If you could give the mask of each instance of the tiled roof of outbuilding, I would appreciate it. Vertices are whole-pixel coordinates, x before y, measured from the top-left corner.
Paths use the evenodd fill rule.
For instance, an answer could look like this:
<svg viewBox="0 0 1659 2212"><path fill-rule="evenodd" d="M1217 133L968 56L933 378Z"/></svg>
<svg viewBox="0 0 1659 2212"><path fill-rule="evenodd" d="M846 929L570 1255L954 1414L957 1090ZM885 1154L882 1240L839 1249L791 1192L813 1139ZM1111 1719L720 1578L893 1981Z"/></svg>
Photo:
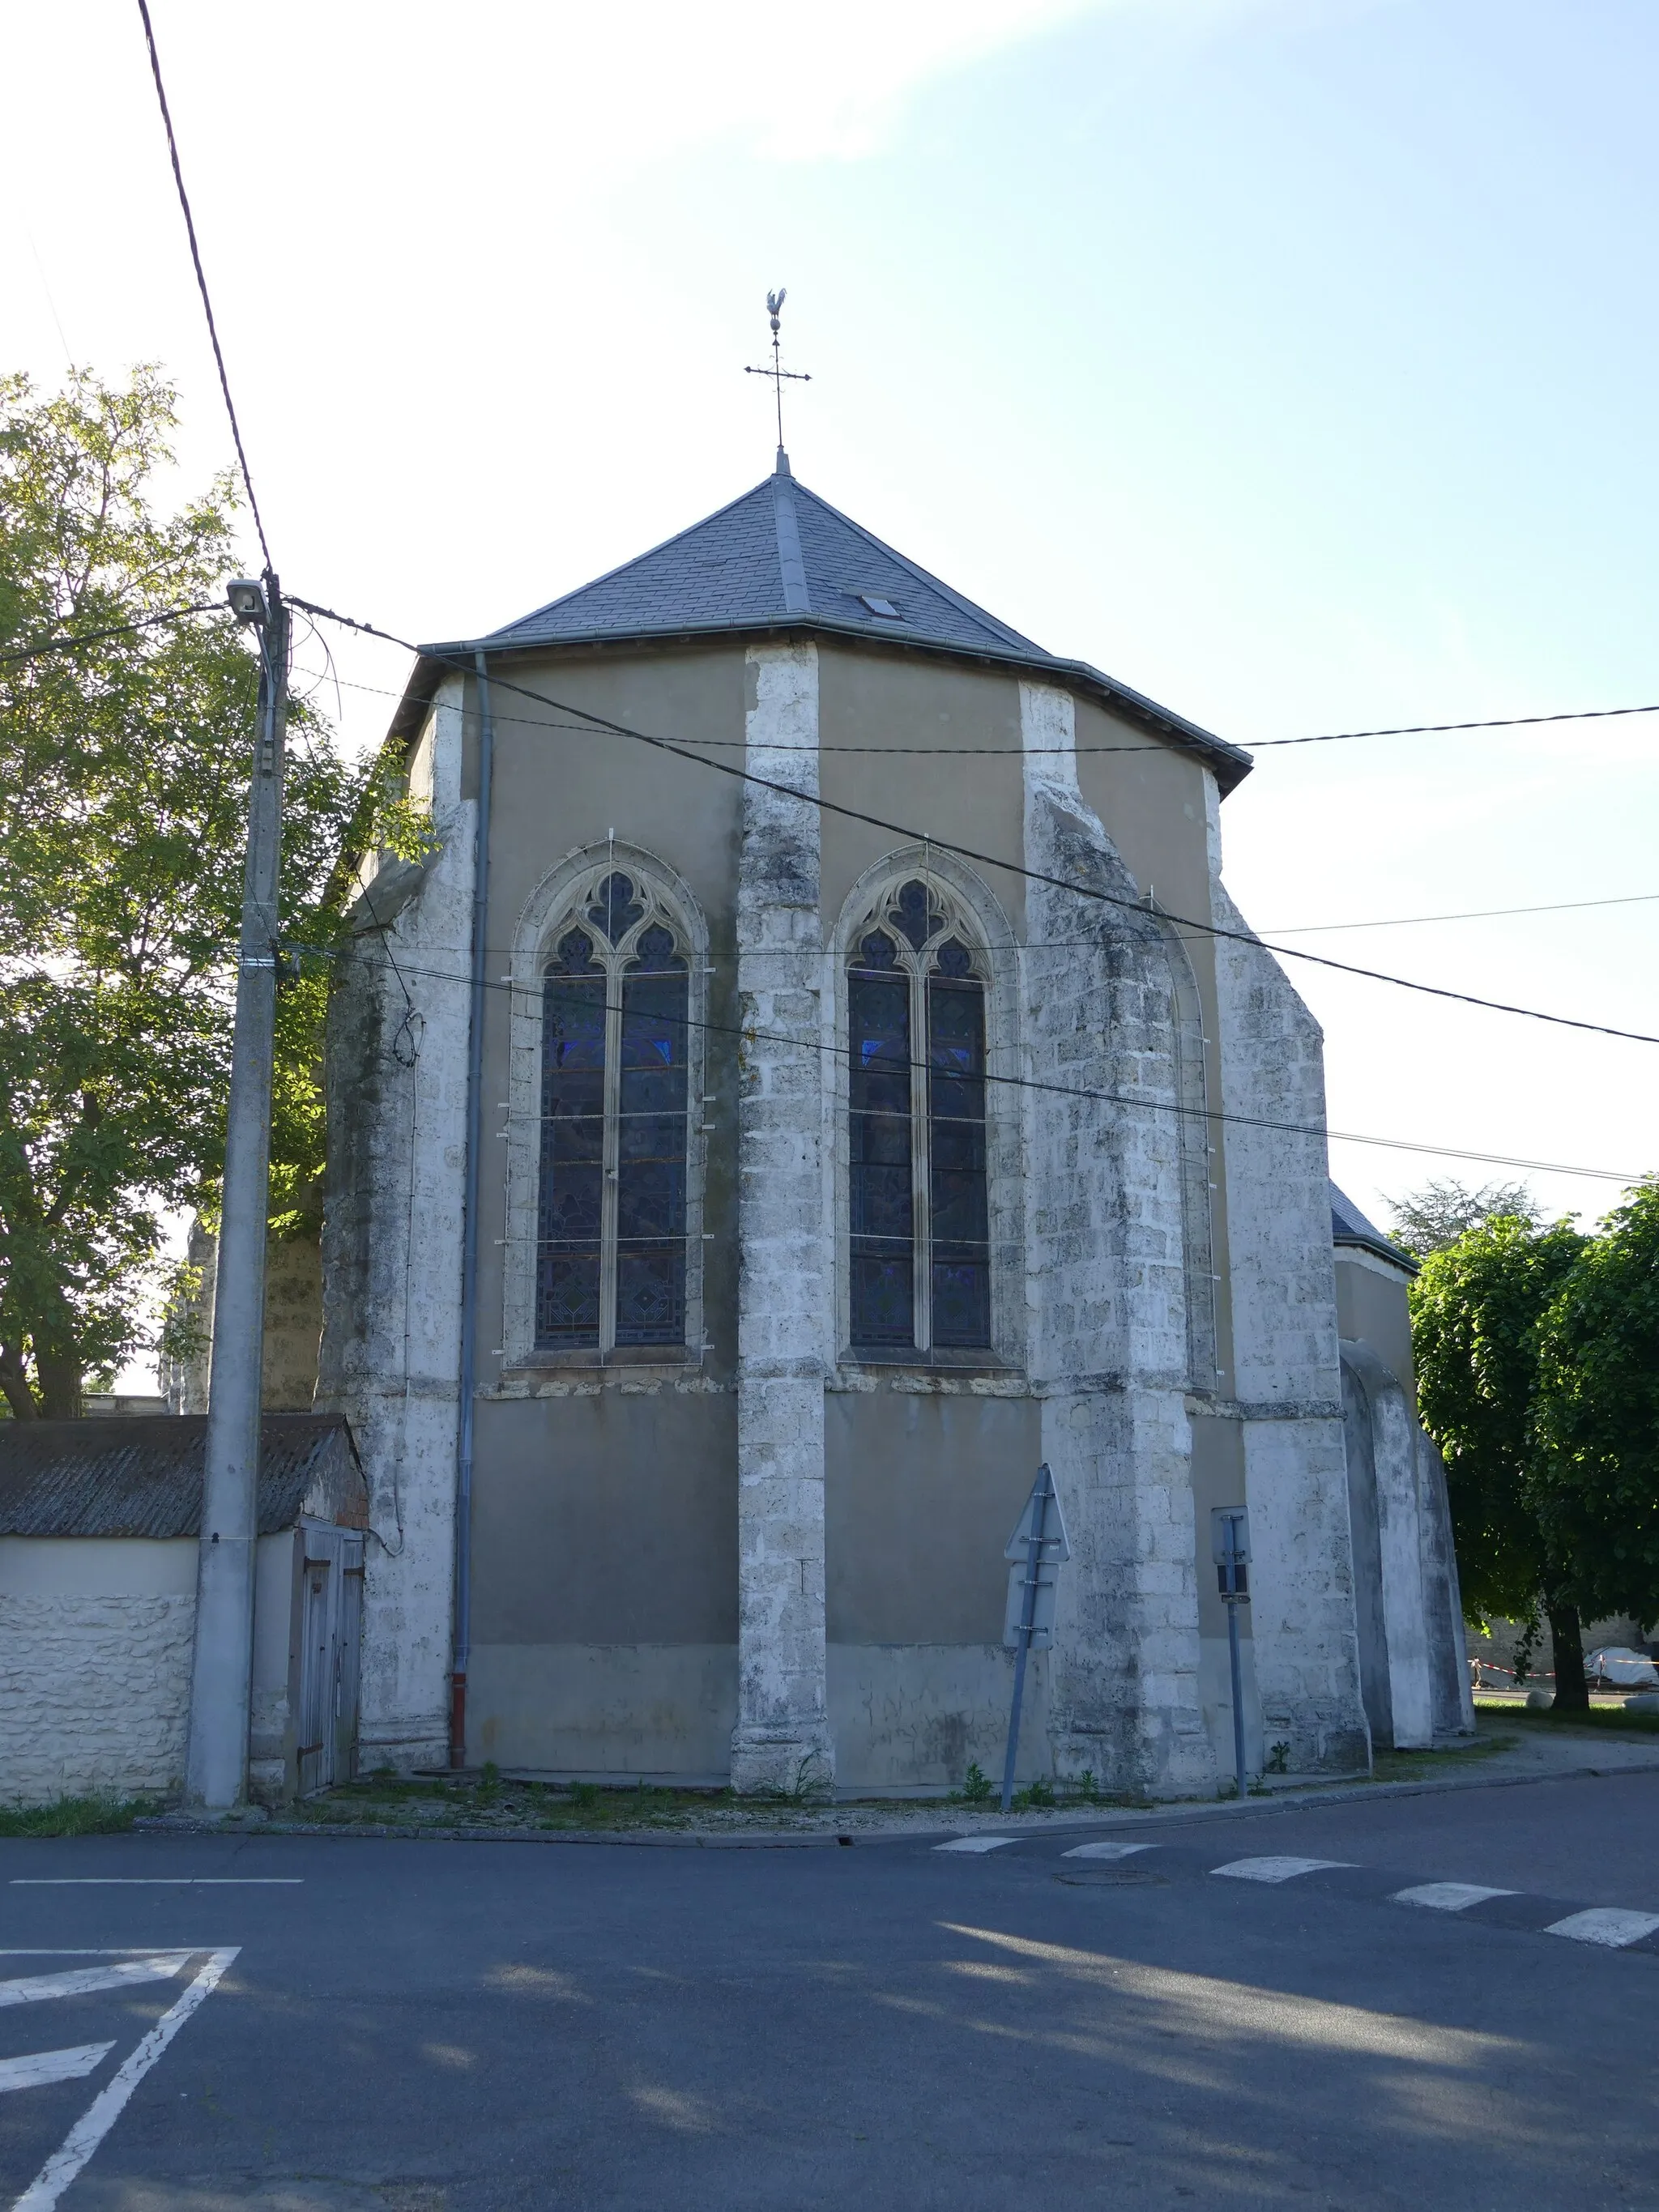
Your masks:
<svg viewBox="0 0 1659 2212"><path fill-rule="evenodd" d="M1332 1212L1334 1244L1360 1247L1391 1261L1410 1274L1418 1273L1418 1261L1385 1237L1332 1181L1328 1185Z"/></svg>
<svg viewBox="0 0 1659 2212"><path fill-rule="evenodd" d="M0 1537L194 1537L200 1534L206 1416L163 1415L0 1423ZM265 1413L262 1424L257 1526L262 1536L291 1528L304 1516L349 1526L367 1525L366 1484L347 1423L340 1414Z"/></svg>

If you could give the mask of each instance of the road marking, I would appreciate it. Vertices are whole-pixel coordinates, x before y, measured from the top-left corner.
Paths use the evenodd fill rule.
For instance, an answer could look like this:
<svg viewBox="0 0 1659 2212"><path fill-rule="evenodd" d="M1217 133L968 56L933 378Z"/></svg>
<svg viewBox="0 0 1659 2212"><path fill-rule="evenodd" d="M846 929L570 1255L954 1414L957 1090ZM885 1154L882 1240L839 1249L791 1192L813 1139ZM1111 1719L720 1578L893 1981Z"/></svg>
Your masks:
<svg viewBox="0 0 1659 2212"><path fill-rule="evenodd" d="M1117 1842L1096 1842L1076 1846L1060 1854L1065 1858L1073 1859L1117 1861L1156 1847L1147 1844Z"/></svg>
<svg viewBox="0 0 1659 2212"><path fill-rule="evenodd" d="M964 1836L933 1846L936 1851L984 1854L1010 1845L1021 1838L1006 1836Z"/></svg>
<svg viewBox="0 0 1659 2212"><path fill-rule="evenodd" d="M1607 1948L1624 1948L1659 1929L1659 1915L1617 1908L1595 1908L1574 1913L1548 1926L1545 1932Z"/></svg>
<svg viewBox="0 0 1659 2212"><path fill-rule="evenodd" d="M27 2054L0 2061L0 2093L44 2086L82 2076L93 2071L114 2046L113 2040L81 2046Z"/></svg>
<svg viewBox="0 0 1659 2212"><path fill-rule="evenodd" d="M49 1887L53 1886L301 1886L305 1878L202 1877L147 1878L11 1878L9 1886Z"/></svg>
<svg viewBox="0 0 1659 2212"><path fill-rule="evenodd" d="M1268 1883L1280 1883L1317 1870L1345 1867L1353 1863L1285 1856L1266 1856L1237 1860L1210 1869L1213 1875Z"/></svg>
<svg viewBox="0 0 1659 2212"><path fill-rule="evenodd" d="M103 1967L73 1970L59 1973L0 1981L0 2008L125 1988L135 1984L170 1978L178 1973L191 1954L188 1951L163 1954L154 1954Z"/></svg>
<svg viewBox="0 0 1659 2212"><path fill-rule="evenodd" d="M183 2024L214 1989L237 1955L240 1946L214 1950L180 1996L143 2039L82 2116L27 2191L16 2200L11 2212L52 2212L64 2192L87 2164L121 2112L136 2087L161 2056Z"/></svg>
<svg viewBox="0 0 1659 2212"><path fill-rule="evenodd" d="M1520 1894L1510 1889L1449 1881L1437 1881L1408 1887L1393 1894L1391 1900L1437 1911L1460 1912L1480 1902L1496 1897Z"/></svg>

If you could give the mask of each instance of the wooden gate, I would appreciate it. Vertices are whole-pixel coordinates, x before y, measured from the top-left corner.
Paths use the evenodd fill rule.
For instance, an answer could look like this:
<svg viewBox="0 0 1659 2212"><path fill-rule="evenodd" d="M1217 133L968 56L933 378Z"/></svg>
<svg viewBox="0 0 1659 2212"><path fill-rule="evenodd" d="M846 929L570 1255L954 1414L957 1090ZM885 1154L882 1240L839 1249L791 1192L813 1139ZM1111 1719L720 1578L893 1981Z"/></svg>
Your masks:
<svg viewBox="0 0 1659 2212"><path fill-rule="evenodd" d="M356 1768L364 1538L362 1532L304 1520L300 1526L302 1544L301 1648L299 1708L299 1790L302 1796L352 1778Z"/></svg>

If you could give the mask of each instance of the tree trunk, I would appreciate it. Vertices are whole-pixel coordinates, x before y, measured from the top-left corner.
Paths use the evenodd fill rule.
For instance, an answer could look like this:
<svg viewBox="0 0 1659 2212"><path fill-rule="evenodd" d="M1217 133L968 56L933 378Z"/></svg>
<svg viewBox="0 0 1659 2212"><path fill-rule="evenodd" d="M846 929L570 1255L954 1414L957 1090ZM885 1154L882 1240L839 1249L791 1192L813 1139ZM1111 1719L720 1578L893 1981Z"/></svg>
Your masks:
<svg viewBox="0 0 1659 2212"><path fill-rule="evenodd" d="M39 1408L30 1385L21 1352L14 1344L0 1345L0 1393L3 1395L14 1419L30 1420L39 1418Z"/></svg>
<svg viewBox="0 0 1659 2212"><path fill-rule="evenodd" d="M1546 1607L1553 1645L1555 1683L1553 1709L1559 1711L1589 1711L1589 1701L1584 1671L1582 1625L1577 1607L1563 1601L1547 1601Z"/></svg>

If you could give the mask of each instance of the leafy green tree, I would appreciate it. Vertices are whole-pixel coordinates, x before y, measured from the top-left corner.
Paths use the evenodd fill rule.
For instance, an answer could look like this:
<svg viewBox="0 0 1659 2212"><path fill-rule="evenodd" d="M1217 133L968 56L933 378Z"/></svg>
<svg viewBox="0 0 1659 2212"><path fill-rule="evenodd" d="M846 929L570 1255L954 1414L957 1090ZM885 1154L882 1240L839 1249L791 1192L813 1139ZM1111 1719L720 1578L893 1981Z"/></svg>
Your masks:
<svg viewBox="0 0 1659 2212"><path fill-rule="evenodd" d="M155 369L139 368L119 389L82 372L45 397L25 377L0 378L0 1387L13 1418L75 1415L86 1377L109 1373L141 1340L166 1208L211 1206L221 1158L256 676L252 654L228 614L158 624L57 653L9 658L50 637L106 629L201 601L218 604L235 565L234 487L225 476L168 516L156 509L156 478L170 465L175 395ZM326 726L301 706L292 719L283 845L283 937L304 944L327 942L331 881L345 832L366 804L366 774L343 763ZM274 1211L292 1225L320 1165L323 1133L315 1072L324 981L310 972L283 995L279 1029Z"/></svg>
<svg viewBox="0 0 1659 2212"><path fill-rule="evenodd" d="M1534 1229L1541 1224L1542 1213L1526 1183L1491 1183L1474 1189L1450 1177L1432 1179L1420 1189L1389 1202L1394 1221L1390 1233L1394 1242L1421 1259L1448 1247L1470 1231L1498 1217L1517 1218Z"/></svg>
<svg viewBox="0 0 1659 2212"><path fill-rule="evenodd" d="M1580 1601L1592 1617L1626 1613L1645 1623L1659 1616L1659 1178L1644 1182L1585 1247L1560 1287L1540 1328L1537 1431L1546 1457L1544 1478L1535 1486L1540 1521L1551 1552L1572 1562Z"/></svg>
<svg viewBox="0 0 1659 2212"><path fill-rule="evenodd" d="M1413 1345L1421 1420L1444 1457L1464 1601L1472 1613L1529 1620L1543 1607L1555 1648L1556 1702L1564 1708L1586 1705L1579 1598L1571 1555L1559 1548L1540 1514L1540 1497L1548 1480L1548 1457L1538 1431L1540 1331L1588 1240L1567 1223L1540 1229L1517 1217L1497 1217L1477 1226L1426 1258L1411 1291Z"/></svg>

